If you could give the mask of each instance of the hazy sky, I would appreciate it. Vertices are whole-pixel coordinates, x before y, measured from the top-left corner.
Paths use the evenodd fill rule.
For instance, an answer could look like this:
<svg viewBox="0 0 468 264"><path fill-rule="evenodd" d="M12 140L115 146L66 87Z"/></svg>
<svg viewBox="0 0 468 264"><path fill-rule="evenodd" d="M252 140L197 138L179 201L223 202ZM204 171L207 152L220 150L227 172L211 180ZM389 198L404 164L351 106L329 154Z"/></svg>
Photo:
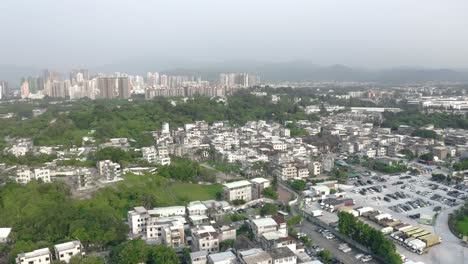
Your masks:
<svg viewBox="0 0 468 264"><path fill-rule="evenodd" d="M412 66L443 67L468 67L468 0L165 0L0 0L0 64L42 67L72 67L79 66L94 67L149 57L154 59L171 58L189 62L202 62L244 60L268 61L272 62L298 60L308 61L318 64L340 64L369 67Z"/></svg>

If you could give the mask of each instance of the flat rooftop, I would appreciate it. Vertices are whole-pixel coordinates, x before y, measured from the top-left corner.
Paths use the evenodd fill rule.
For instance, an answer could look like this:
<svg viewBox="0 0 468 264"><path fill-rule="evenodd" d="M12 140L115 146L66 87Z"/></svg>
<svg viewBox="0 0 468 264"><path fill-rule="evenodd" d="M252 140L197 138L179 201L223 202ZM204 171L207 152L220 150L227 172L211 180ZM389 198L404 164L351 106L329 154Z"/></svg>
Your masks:
<svg viewBox="0 0 468 264"><path fill-rule="evenodd" d="M55 248L58 251L68 250L76 248L76 247L81 245L80 241L72 241L64 243L55 245L54 249Z"/></svg>
<svg viewBox="0 0 468 264"><path fill-rule="evenodd" d="M242 181L238 181L227 183L225 183L224 186L229 189L233 189L237 188L250 186L252 183L246 180L240 180Z"/></svg>
<svg viewBox="0 0 468 264"><path fill-rule="evenodd" d="M38 249L31 252L26 253L22 253L17 256L20 258L25 258L27 259L42 256L46 255L50 255L50 251L49 248L41 248L43 249Z"/></svg>
<svg viewBox="0 0 468 264"><path fill-rule="evenodd" d="M12 228L0 228L0 238L8 238L8 237L11 232Z"/></svg>
<svg viewBox="0 0 468 264"><path fill-rule="evenodd" d="M255 225L259 227L270 226L276 226L277 224L277 223L273 218L269 218L269 217L267 218L253 219L252 221Z"/></svg>

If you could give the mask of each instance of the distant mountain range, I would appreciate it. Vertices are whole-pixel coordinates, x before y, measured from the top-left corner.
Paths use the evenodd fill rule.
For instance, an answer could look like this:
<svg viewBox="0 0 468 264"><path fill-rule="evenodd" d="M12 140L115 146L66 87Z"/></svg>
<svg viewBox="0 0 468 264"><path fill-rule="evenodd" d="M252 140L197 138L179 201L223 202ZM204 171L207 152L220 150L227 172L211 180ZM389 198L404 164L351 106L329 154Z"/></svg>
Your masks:
<svg viewBox="0 0 468 264"><path fill-rule="evenodd" d="M150 60L144 60L142 61L126 62L93 68L89 68L91 72L106 72L111 73L116 71L144 75L149 71L158 71L170 74L180 74L199 75L208 80L212 81L217 80L219 73L224 72L244 72L256 74L260 76L262 80L273 82L296 81L342 81L373 82L387 84L417 83L434 81L435 82L468 82L468 70L441 69L408 67L392 68L373 70L349 67L342 65L320 66L307 62L270 63L252 62L203 63L200 67L195 63L188 64L181 61L177 62L167 63L154 63ZM39 74L41 70L30 67L6 66L0 65L0 80L5 80L12 84L11 86L18 86L21 78L25 76ZM185 67L177 67L174 65L180 65Z"/></svg>

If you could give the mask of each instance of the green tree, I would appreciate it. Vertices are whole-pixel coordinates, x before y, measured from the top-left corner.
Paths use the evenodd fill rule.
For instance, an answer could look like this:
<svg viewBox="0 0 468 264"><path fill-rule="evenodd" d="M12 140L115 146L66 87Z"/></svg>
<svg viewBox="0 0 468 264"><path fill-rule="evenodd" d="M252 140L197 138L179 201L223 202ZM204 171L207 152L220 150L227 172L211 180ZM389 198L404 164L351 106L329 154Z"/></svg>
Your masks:
<svg viewBox="0 0 468 264"><path fill-rule="evenodd" d="M235 240L231 239L226 239L228 240L225 240L221 242L220 241L219 247L221 252L223 252L229 249L230 247L231 249L234 245Z"/></svg>
<svg viewBox="0 0 468 264"><path fill-rule="evenodd" d="M149 247L148 252L149 250L148 257L148 264L175 264L179 263L179 259L177 256L176 252L171 248L165 245L157 245L159 246L155 246Z"/></svg>
<svg viewBox="0 0 468 264"><path fill-rule="evenodd" d="M104 264L104 260L100 257L87 257L73 256L70 260L69 264Z"/></svg>
<svg viewBox="0 0 468 264"><path fill-rule="evenodd" d="M303 218L299 215L295 216L294 216L287 220L287 225L290 227L292 227L300 224L302 219Z"/></svg>
<svg viewBox="0 0 468 264"><path fill-rule="evenodd" d="M427 153L420 155L420 157L419 158L426 161L433 161L434 159L434 154L430 152L428 153Z"/></svg>
<svg viewBox="0 0 468 264"><path fill-rule="evenodd" d="M111 263L120 264L129 264L142 263L146 263L148 259L148 251L149 253L148 247L143 240L131 240L126 242L119 245L112 249L110 256Z"/></svg>
<svg viewBox="0 0 468 264"><path fill-rule="evenodd" d="M291 187L295 190L298 191L302 191L304 190L306 186L306 182L303 180L295 180L291 183Z"/></svg>
<svg viewBox="0 0 468 264"><path fill-rule="evenodd" d="M274 204L270 203L265 203L267 204L264 204L260 211L260 212L262 216L269 215L273 215L273 216L277 214L278 212L278 206Z"/></svg>
<svg viewBox="0 0 468 264"><path fill-rule="evenodd" d="M332 253L328 250L322 250L324 251L320 251L318 255L322 261L326 264L331 263L333 257Z"/></svg>
<svg viewBox="0 0 468 264"><path fill-rule="evenodd" d="M262 195L263 193L264 197L269 198L275 200L279 199L278 198L278 194L273 190L274 189L269 187L264 189Z"/></svg>

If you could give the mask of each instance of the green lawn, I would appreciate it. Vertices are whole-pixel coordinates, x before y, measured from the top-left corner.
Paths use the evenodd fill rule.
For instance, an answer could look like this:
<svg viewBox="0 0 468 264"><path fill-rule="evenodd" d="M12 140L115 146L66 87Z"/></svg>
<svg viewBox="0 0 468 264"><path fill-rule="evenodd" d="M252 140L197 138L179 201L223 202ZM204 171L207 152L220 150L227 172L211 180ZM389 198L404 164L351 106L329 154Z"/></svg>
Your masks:
<svg viewBox="0 0 468 264"><path fill-rule="evenodd" d="M170 191L174 194L177 199L184 201L204 200L215 199L216 197L216 193L222 191L222 185L202 185L186 183L174 183L169 186Z"/></svg>
<svg viewBox="0 0 468 264"><path fill-rule="evenodd" d="M468 217L465 216L464 220L463 221L459 221L457 224L457 229L464 235L468 236Z"/></svg>
<svg viewBox="0 0 468 264"><path fill-rule="evenodd" d="M122 192L133 192L136 190L141 193L151 194L156 200L159 206L184 205L190 201L216 199L216 193L222 191L222 186L217 184L209 185L203 185L188 183L176 182L172 182L165 178L154 175L138 175L128 174L124 176L125 180L119 183Z"/></svg>

